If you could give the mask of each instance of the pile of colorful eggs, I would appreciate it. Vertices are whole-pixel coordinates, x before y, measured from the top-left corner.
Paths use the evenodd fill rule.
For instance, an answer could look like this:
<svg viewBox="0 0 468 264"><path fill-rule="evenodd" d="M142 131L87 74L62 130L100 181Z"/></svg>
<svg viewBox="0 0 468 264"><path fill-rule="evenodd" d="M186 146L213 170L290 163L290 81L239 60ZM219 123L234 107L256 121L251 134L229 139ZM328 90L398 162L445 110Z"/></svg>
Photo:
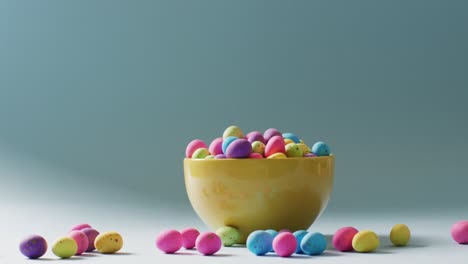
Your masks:
<svg viewBox="0 0 468 264"><path fill-rule="evenodd" d="M60 258L65 259L76 255L80 255L86 252L93 252L95 249L104 254L111 254L120 250L123 245L123 240L120 234L116 232L110 232L100 233L88 224L79 224L71 228L67 236L62 237L56 240L52 247L53 254ZM25 256L31 259L37 259L44 255L47 251L47 242L41 235L31 235L22 240L19 247L21 253Z"/></svg>
<svg viewBox="0 0 468 264"><path fill-rule="evenodd" d="M245 135L239 127L235 126L230 126L224 132L222 137L214 139L208 147L202 140L196 139L191 141L186 148L186 158L199 159L220 159L231 158L235 159L242 158L282 158L305 157L326 156L330 155L330 150L327 144L323 142L318 142L314 144L312 148L307 145L299 137L292 133L282 133L278 130L274 128L267 129L263 134L258 131L253 131Z"/></svg>

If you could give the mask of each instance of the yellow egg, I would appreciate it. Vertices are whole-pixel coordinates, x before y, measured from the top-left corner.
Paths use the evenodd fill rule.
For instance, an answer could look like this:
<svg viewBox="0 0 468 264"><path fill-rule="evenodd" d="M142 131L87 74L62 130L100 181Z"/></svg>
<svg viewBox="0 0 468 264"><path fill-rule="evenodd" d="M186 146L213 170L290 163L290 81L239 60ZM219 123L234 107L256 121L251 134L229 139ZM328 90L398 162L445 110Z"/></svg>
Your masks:
<svg viewBox="0 0 468 264"><path fill-rule="evenodd" d="M298 143L298 144L302 149L303 154L311 153L311 151L310 147L303 143Z"/></svg>
<svg viewBox="0 0 468 264"><path fill-rule="evenodd" d="M284 139L285 145L292 143L296 143L292 140L290 139Z"/></svg>
<svg viewBox="0 0 468 264"><path fill-rule="evenodd" d="M275 153L267 157L270 159L276 159L287 158L287 157L284 153L278 152L279 153Z"/></svg>
<svg viewBox="0 0 468 264"><path fill-rule="evenodd" d="M75 255L78 249L77 244L72 238L68 237L62 237L57 240L53 245L52 250L53 254L54 254L59 257L65 259L65 258L69 258Z"/></svg>
<svg viewBox="0 0 468 264"><path fill-rule="evenodd" d="M411 234L409 229L407 225L401 224L396 224L391 230L390 235L390 239L392 243L396 246L406 246L410 239Z"/></svg>
<svg viewBox="0 0 468 264"><path fill-rule="evenodd" d="M229 136L233 136L238 138L242 138L244 137L243 132L239 127L235 126L230 126L224 131L223 135L223 139L229 137Z"/></svg>
<svg viewBox="0 0 468 264"><path fill-rule="evenodd" d="M379 239L376 233L372 231L368 230L364 230L357 233L354 237L352 241L352 245L353 249L357 252L364 253L375 251L379 246Z"/></svg>
<svg viewBox="0 0 468 264"><path fill-rule="evenodd" d="M94 243L96 248L100 253L109 254L115 253L121 249L123 245L123 240L120 234L116 232L105 232L97 236Z"/></svg>

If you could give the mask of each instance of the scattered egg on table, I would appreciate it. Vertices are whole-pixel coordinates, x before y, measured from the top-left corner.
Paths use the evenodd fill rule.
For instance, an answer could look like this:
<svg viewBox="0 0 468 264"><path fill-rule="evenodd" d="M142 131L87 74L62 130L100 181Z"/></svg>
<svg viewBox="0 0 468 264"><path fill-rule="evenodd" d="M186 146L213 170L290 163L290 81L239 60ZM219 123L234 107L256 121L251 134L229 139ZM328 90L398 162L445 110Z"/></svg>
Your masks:
<svg viewBox="0 0 468 264"><path fill-rule="evenodd" d="M31 259L35 259L39 258L45 254L47 250L47 242L42 236L38 235L30 235L22 240L20 243L19 248L20 252L25 256Z"/></svg>
<svg viewBox="0 0 468 264"><path fill-rule="evenodd" d="M455 241L460 244L468 244L468 220L463 220L465 221L460 221L454 224L451 229L451 235L454 241Z"/></svg>
<svg viewBox="0 0 468 264"><path fill-rule="evenodd" d="M330 149L328 145L326 143L322 142L318 142L313 145L312 150L313 153L318 156L326 156L330 155Z"/></svg>
<svg viewBox="0 0 468 264"><path fill-rule="evenodd" d="M53 244L52 249L53 254L60 258L64 258L62 259L73 257L76 253L78 248L77 244L75 240L69 237L64 237L60 238Z"/></svg>
<svg viewBox="0 0 468 264"><path fill-rule="evenodd" d="M276 129L274 128L270 128L266 130L263 135L266 143L267 142L273 137L276 136L280 136L282 139L282 133Z"/></svg>
<svg viewBox="0 0 468 264"><path fill-rule="evenodd" d="M303 157L303 153L302 149L298 144L294 143L289 143L291 144L286 145L285 149L287 158L288 157Z"/></svg>
<svg viewBox="0 0 468 264"><path fill-rule="evenodd" d="M272 250L273 237L270 233L265 231L258 230L249 234L249 235L246 242L246 246L250 252L251 252L256 255L261 256L259 255L264 255Z"/></svg>
<svg viewBox="0 0 468 264"><path fill-rule="evenodd" d="M231 137L224 138L222 144L222 148L223 154L226 154L227 149L230 144L235 141L239 139L239 138L231 136Z"/></svg>
<svg viewBox="0 0 468 264"><path fill-rule="evenodd" d="M216 230L216 233L221 239L223 246L228 246L228 247L238 243L240 239L240 234L238 230L236 228L228 226L224 226Z"/></svg>
<svg viewBox="0 0 468 264"><path fill-rule="evenodd" d="M296 238L292 233L288 232L280 232L273 240L273 248L277 255L281 257L288 257L290 256L296 251L297 247L297 242Z"/></svg>
<svg viewBox="0 0 468 264"><path fill-rule="evenodd" d="M248 158L257 159L262 159L263 157L261 154L257 153L253 153L249 154Z"/></svg>
<svg viewBox="0 0 468 264"><path fill-rule="evenodd" d="M257 153L263 156L264 154L265 148L265 144L259 141L255 141L251 144L252 146L252 151L253 153Z"/></svg>
<svg viewBox="0 0 468 264"><path fill-rule="evenodd" d="M285 146L283 138L280 136L274 136L268 141L265 147L265 156L268 157L276 153L285 153Z"/></svg>
<svg viewBox="0 0 468 264"><path fill-rule="evenodd" d="M239 127L235 126L230 126L224 131L223 136L223 138L227 138L228 137L233 136L237 138L244 138L243 132L242 131Z"/></svg>
<svg viewBox="0 0 468 264"><path fill-rule="evenodd" d="M78 224L74 226L70 229L70 233L72 231L85 229L86 228L91 228L91 226L89 224L85 223L80 223L82 224Z"/></svg>
<svg viewBox="0 0 468 264"><path fill-rule="evenodd" d="M301 246L302 239L303 239L305 235L307 235L308 232L305 230L299 230L297 231L296 231L292 234L296 237L297 243L297 247L295 253L302 253Z"/></svg>
<svg viewBox="0 0 468 264"><path fill-rule="evenodd" d="M273 154L269 156L268 155L268 159L285 159L287 158L286 154L282 153L276 153L274 154Z"/></svg>
<svg viewBox="0 0 468 264"><path fill-rule="evenodd" d="M211 155L215 156L219 154L223 154L222 146L223 140L223 138L215 138L210 144L209 148L208 148Z"/></svg>
<svg viewBox="0 0 468 264"><path fill-rule="evenodd" d="M300 249L301 247L302 252L308 255L321 255L325 250L327 246L327 241L324 235L320 233L316 232L317 233L309 233L304 236L301 242Z"/></svg>
<svg viewBox="0 0 468 264"><path fill-rule="evenodd" d="M196 247L198 251L204 255L212 255L219 251L222 245L222 242L218 235L212 232L206 232L199 235L196 240Z"/></svg>
<svg viewBox="0 0 468 264"><path fill-rule="evenodd" d="M200 233L197 229L193 228L186 228L180 232L182 237L182 246L187 249L191 249L195 247L195 244L196 240Z"/></svg>
<svg viewBox="0 0 468 264"><path fill-rule="evenodd" d="M354 237L352 241L352 244L353 248L356 252L365 253L375 251L379 246L379 239L376 233L372 231L368 230L362 230L364 231L359 231Z"/></svg>
<svg viewBox="0 0 468 264"><path fill-rule="evenodd" d="M118 233L113 231L109 232L102 233L96 237L95 242L95 247L100 253L107 254L112 254L117 252L122 248L123 244L123 240L122 236Z"/></svg>
<svg viewBox="0 0 468 264"><path fill-rule="evenodd" d="M288 229L282 229L278 232L280 233L287 232L292 233L292 231Z"/></svg>
<svg viewBox="0 0 468 264"><path fill-rule="evenodd" d="M214 159L226 159L226 155L224 154L219 154L215 156Z"/></svg>
<svg viewBox="0 0 468 264"><path fill-rule="evenodd" d="M188 158L192 158L193 153L198 149L203 148L207 148L206 144L201 140L200 139L197 139L193 140L187 145L186 150L186 157Z"/></svg>
<svg viewBox="0 0 468 264"><path fill-rule="evenodd" d="M394 246L405 246L408 244L411 235L408 226L407 226L403 224L397 224L395 225L394 225L390 232L390 239Z"/></svg>
<svg viewBox="0 0 468 264"><path fill-rule="evenodd" d="M333 236L332 241L332 243L335 249L342 252L352 251L353 250L352 241L354 237L358 232L357 228L351 227L345 227L338 229Z"/></svg>
<svg viewBox="0 0 468 264"><path fill-rule="evenodd" d="M257 131L253 131L246 135L246 139L251 143L256 142L254 141L259 141L263 143L265 143L266 142L264 137L263 136L261 132Z"/></svg>
<svg viewBox="0 0 468 264"><path fill-rule="evenodd" d="M283 133L282 136L284 139L288 139L293 141L295 143L301 143L299 137L298 138L295 134L291 133Z"/></svg>
<svg viewBox="0 0 468 264"><path fill-rule="evenodd" d="M247 158L252 152L252 147L250 142L244 139L240 139L233 141L227 148L226 153L225 153L227 158Z"/></svg>
<svg viewBox="0 0 468 264"><path fill-rule="evenodd" d="M167 230L162 232L157 236L156 241L156 247L162 251L169 254L177 252L183 245L183 237L181 233L179 231L171 229L172 230ZM193 246L189 243L190 245L188 246Z"/></svg>
<svg viewBox="0 0 468 264"><path fill-rule="evenodd" d="M68 235L70 238L74 239L77 245L77 250L75 254L76 255L80 255L88 249L89 242L88 238L84 232L80 230L73 230L75 231L71 231Z"/></svg>
<svg viewBox="0 0 468 264"><path fill-rule="evenodd" d="M271 229L266 230L264 231L268 233L271 235L272 235L272 239L273 239L278 235L278 231ZM271 248L270 252L274 252L273 248Z"/></svg>
<svg viewBox="0 0 468 264"><path fill-rule="evenodd" d="M204 148L200 148L196 150L195 151L192 155L192 159L203 159L207 156L211 154L209 153L208 149Z"/></svg>
<svg viewBox="0 0 468 264"><path fill-rule="evenodd" d="M92 228L86 228L81 230L87 236L88 240L88 247L86 250L86 252L91 252L95 250L95 248L94 243L96 238L99 234L100 233L96 230Z"/></svg>

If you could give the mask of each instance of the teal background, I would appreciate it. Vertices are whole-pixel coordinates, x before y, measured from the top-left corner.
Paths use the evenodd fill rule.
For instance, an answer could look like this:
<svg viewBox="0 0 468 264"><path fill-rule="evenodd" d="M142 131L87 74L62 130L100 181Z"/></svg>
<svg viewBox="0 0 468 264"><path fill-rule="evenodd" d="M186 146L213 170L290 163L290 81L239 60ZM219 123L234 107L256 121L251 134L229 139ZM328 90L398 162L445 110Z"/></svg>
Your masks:
<svg viewBox="0 0 468 264"><path fill-rule="evenodd" d="M193 138L208 140L220 136L227 125L237 124L247 131L273 127L298 134L307 142L327 141L336 157L336 185L328 210L333 212L370 209L466 208L468 111L468 1L208 1L0 1L0 195L2 199L54 201L65 195L98 201L127 202L136 206L164 206L190 210L183 183L182 161L186 144ZM117 193L114 199L102 198Z"/></svg>

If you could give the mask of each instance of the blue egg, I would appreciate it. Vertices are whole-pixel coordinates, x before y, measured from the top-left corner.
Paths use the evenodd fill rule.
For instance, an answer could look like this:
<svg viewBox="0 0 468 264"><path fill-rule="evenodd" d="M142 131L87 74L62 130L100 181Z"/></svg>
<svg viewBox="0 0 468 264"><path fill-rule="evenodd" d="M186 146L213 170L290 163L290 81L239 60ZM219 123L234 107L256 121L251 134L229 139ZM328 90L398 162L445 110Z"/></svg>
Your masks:
<svg viewBox="0 0 468 264"><path fill-rule="evenodd" d="M330 149L328 145L326 143L322 142L318 142L313 145L312 150L313 153L318 156L326 156L330 155Z"/></svg>
<svg viewBox="0 0 468 264"><path fill-rule="evenodd" d="M294 236L296 237L297 243L296 253L303 253L300 246L302 241L304 237L304 236L308 234L308 232L304 230L298 230L293 233Z"/></svg>
<svg viewBox="0 0 468 264"><path fill-rule="evenodd" d="M295 134L291 133L283 133L282 135L284 139L289 139L295 142L296 143L300 143L300 141L299 136L298 138Z"/></svg>
<svg viewBox="0 0 468 264"><path fill-rule="evenodd" d="M278 234L278 231L271 229L266 230L264 231L267 232L272 235L273 240ZM273 247L270 251L270 252L274 252L274 251Z"/></svg>
<svg viewBox="0 0 468 264"><path fill-rule="evenodd" d="M226 153L227 147L234 141L238 139L239 139L239 138L232 136L230 136L228 137L224 139L223 138L222 146L222 150L225 155Z"/></svg>
<svg viewBox="0 0 468 264"><path fill-rule="evenodd" d="M303 237L300 247L301 247L302 252L308 255L318 255L322 254L325 250L327 246L327 241L324 235L320 233L309 233Z"/></svg>
<svg viewBox="0 0 468 264"><path fill-rule="evenodd" d="M264 255L269 252L271 251L272 247L273 238L271 234L265 231L262 231L259 230L252 232L248 237L246 242L246 246L253 254L258 255Z"/></svg>

